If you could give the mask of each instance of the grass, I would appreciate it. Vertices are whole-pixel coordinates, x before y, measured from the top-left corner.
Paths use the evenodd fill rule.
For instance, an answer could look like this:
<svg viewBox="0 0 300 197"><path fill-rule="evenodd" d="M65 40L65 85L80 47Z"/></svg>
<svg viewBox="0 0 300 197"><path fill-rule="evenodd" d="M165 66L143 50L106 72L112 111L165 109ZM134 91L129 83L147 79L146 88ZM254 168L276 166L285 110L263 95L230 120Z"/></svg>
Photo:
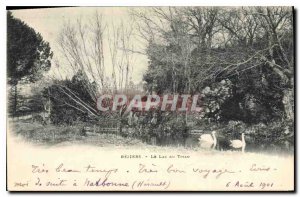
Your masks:
<svg viewBox="0 0 300 197"><path fill-rule="evenodd" d="M126 138L113 134L87 133L89 135L83 136L81 132L83 125L69 126L59 126L48 124L50 125L43 125L35 122L27 121L15 121L9 120L9 127L12 133L16 136L21 136L24 140L40 145L66 145L76 143L93 145L100 146L127 146L142 145L143 143L139 140L132 138Z"/></svg>

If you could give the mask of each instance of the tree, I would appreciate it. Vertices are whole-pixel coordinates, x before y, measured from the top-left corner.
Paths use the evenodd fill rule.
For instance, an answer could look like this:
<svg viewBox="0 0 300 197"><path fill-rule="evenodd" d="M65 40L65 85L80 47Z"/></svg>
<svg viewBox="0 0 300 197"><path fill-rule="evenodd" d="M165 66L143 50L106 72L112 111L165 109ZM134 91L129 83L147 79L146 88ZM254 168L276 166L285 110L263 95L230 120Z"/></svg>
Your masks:
<svg viewBox="0 0 300 197"><path fill-rule="evenodd" d="M59 64L68 69L70 75L77 76L79 72L85 80L80 81L85 84L84 85L86 92L94 102L87 103L86 100L79 98L70 92L76 92L69 87L68 91L61 89L61 93L64 93L67 97L81 106L72 109L72 110L77 109L79 112L84 111L91 116L96 117L102 115L93 110L99 94L127 91L130 80L130 76L132 69L132 65L134 61L133 54L132 36L133 35L131 26L126 27L122 21L118 25L110 24L110 27L104 22L102 14L95 12L92 18L88 22L78 17L75 22L70 21L66 21L60 32L57 40L61 56ZM105 38L107 39L111 58L112 68L112 73L111 78L108 74L106 70L105 60ZM67 103L73 105L68 100ZM104 36L108 33L109 37Z"/></svg>
<svg viewBox="0 0 300 197"><path fill-rule="evenodd" d="M234 9L229 12L224 12L220 22L227 36L227 48L234 48L238 49L234 51L228 51L233 55L230 59L235 59L235 63L227 63L233 61L227 61L223 72L223 76L230 77L251 72L256 74L251 76L253 84L260 82L260 89L264 91L269 97L261 98L256 97L261 103L267 100L264 106L278 98L281 104L277 103L273 103L273 109L268 111L274 111L274 109L283 108L284 116L287 120L293 120L294 112L293 99L294 81L293 76L294 72L293 29L293 12L292 8L282 7L270 7L266 8L260 7L250 7L252 8ZM240 84L245 80L246 75L238 80ZM247 92L253 95L250 91ZM281 96L275 96L279 94Z"/></svg>
<svg viewBox="0 0 300 197"><path fill-rule="evenodd" d="M62 57L60 60L60 64L64 65L64 67L69 67L73 75L80 71L84 75L91 80L96 83L97 87L96 89L90 88L87 86L87 90L91 97L95 100L97 99L97 95L99 91L105 89L105 71L103 49L103 38L104 34L105 26L103 22L102 15L96 12L93 18L90 23L86 23L82 21L82 18L78 18L74 24L70 21L66 22L61 30L57 40Z"/></svg>
<svg viewBox="0 0 300 197"><path fill-rule="evenodd" d="M110 29L108 27L108 37L110 53L113 70L112 75L114 90L115 91L117 90L121 92L123 91L128 92L128 87L130 79L132 72L134 59L133 55L134 51L134 47L132 43L133 37L133 32L132 23L127 27L122 20L119 25L112 24ZM116 67L118 72L118 79L116 73ZM118 80L118 85L116 84Z"/></svg>
<svg viewBox="0 0 300 197"><path fill-rule="evenodd" d="M293 12L291 8L283 7L267 7L219 8L211 7L179 8L175 7L165 8L158 8L154 7L140 12L133 10L132 14L138 19L137 27L141 35L148 43L146 52L149 59L149 65L144 77L148 91L154 90L160 94L165 93L180 93L197 94L207 87L216 90L215 86L221 88L220 82L224 80L230 80L232 94L223 101L215 104L221 109L210 111L207 115L216 117L220 116L220 120L242 120L250 123L277 120L293 120L294 112L293 98L294 82L293 19ZM209 97L205 97L208 106L215 107L209 104Z"/></svg>
<svg viewBox="0 0 300 197"><path fill-rule="evenodd" d="M17 86L21 81L24 83L33 83L38 80L42 77L44 71L48 71L51 66L51 59L53 55L49 43L43 40L42 36L38 33L32 28L19 19L15 18L9 10L7 13L7 68L8 84L11 85L14 92L13 95L13 114L17 112L18 92Z"/></svg>
<svg viewBox="0 0 300 197"><path fill-rule="evenodd" d="M44 99L49 99L51 103L51 111L50 118L53 124L71 124L77 120L86 121L90 117L94 118L99 115L95 108L90 106L96 106L96 102L89 93L92 88L94 92L96 88L95 83L91 83L83 72L79 70L72 78L71 80L68 79L64 80L56 81L50 86L45 88L43 92Z"/></svg>

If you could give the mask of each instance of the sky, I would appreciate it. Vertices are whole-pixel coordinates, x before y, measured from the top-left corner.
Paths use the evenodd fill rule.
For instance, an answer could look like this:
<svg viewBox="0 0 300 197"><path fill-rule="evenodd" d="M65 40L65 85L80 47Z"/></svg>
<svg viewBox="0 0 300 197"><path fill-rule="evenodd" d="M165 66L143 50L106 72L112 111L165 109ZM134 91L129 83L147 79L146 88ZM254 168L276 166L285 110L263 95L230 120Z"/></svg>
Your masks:
<svg viewBox="0 0 300 197"><path fill-rule="evenodd" d="M25 22L31 27L41 34L45 41L48 41L54 54L54 60L56 57L59 61L59 47L57 41L58 36L65 22L70 21L71 23L76 21L78 18L82 18L83 23L88 21L92 18L96 11L103 15L103 19L109 28L112 24L118 24L123 20L124 26L129 25L130 18L129 9L131 8L123 7L73 7L68 8L58 8L36 9L32 9L16 10L12 11L14 17L18 18ZM147 68L148 60L145 55L138 54L134 54L132 65L133 68L132 77L133 82L137 83L142 82L142 78ZM109 45L107 40L108 34L107 31L104 36L104 60L106 75L111 76L112 69L112 65L109 50ZM133 39L133 43L135 47L135 50L140 51L145 49L145 44L138 39ZM49 75L58 77L57 69L53 64L48 74ZM60 72L64 77L68 75L68 73ZM68 66L66 65L59 65L62 66Z"/></svg>

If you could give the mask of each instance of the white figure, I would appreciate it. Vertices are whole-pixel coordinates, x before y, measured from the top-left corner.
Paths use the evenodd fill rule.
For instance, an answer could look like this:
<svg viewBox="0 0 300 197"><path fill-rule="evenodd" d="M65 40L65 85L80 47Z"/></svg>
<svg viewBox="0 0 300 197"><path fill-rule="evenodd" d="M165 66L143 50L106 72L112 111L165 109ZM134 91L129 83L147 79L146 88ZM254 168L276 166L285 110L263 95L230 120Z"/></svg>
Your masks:
<svg viewBox="0 0 300 197"><path fill-rule="evenodd" d="M246 144L244 136L244 133L242 133L242 139L240 140L230 140L230 145L231 147L236 149L241 148L242 150L242 152L244 152Z"/></svg>
<svg viewBox="0 0 300 197"><path fill-rule="evenodd" d="M217 142L216 135L215 137L216 132L214 131L213 130L211 134L204 134L200 136L198 140L199 140L200 146L203 148L211 148L212 146L213 150L216 146Z"/></svg>

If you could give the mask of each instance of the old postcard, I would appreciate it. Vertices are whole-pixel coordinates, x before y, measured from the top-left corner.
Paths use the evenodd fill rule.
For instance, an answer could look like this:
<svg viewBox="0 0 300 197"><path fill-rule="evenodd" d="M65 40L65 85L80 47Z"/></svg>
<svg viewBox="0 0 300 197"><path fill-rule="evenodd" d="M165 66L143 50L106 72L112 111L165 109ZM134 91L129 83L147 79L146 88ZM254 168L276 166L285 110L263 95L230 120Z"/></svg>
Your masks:
<svg viewBox="0 0 300 197"><path fill-rule="evenodd" d="M294 7L80 7L15 9L7 7L7 190L12 191L294 191L294 146L295 142L294 133L294 67Z"/></svg>

